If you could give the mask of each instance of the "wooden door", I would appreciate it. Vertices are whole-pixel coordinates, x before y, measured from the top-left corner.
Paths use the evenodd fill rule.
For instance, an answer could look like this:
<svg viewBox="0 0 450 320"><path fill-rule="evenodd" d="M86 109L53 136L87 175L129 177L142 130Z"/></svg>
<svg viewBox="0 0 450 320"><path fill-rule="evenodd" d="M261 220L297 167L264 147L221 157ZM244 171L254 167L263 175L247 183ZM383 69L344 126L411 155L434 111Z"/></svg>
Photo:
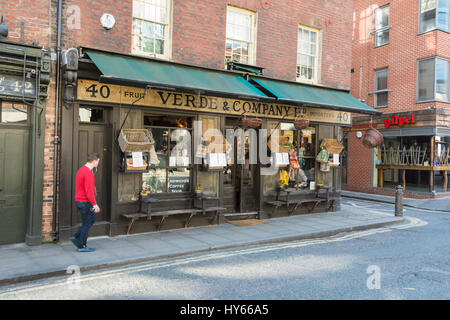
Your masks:
<svg viewBox="0 0 450 320"><path fill-rule="evenodd" d="M24 242L25 238L27 217L29 182L29 128L16 126L14 128L6 126L0 125L0 244L4 244Z"/></svg>
<svg viewBox="0 0 450 320"><path fill-rule="evenodd" d="M87 154L94 152L98 153L100 157L98 168L93 170L95 178L96 194L96 200L101 210L97 217L96 221L109 221L110 215L110 200L111 192L110 188L111 182L111 153L112 129L111 125L106 124L84 123L79 123L78 140L78 149L76 153L78 156L76 167L76 171L87 162ZM74 210L76 218L75 223L80 223L81 219L76 209ZM74 184L75 182L75 178L76 172L74 172Z"/></svg>

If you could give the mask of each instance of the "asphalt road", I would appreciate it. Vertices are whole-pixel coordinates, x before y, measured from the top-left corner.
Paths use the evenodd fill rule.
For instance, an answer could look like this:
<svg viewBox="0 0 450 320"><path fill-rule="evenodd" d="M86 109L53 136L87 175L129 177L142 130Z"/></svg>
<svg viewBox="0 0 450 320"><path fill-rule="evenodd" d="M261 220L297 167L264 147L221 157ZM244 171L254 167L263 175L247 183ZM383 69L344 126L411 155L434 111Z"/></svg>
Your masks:
<svg viewBox="0 0 450 320"><path fill-rule="evenodd" d="M428 211L405 208L406 223L383 228L340 234L333 237L239 248L164 260L83 274L78 274L75 265L71 275L0 288L0 300L11 299L171 299L208 300L213 299L250 300L349 299L450 299L450 213ZM345 205L374 209L393 214L393 205L344 198Z"/></svg>

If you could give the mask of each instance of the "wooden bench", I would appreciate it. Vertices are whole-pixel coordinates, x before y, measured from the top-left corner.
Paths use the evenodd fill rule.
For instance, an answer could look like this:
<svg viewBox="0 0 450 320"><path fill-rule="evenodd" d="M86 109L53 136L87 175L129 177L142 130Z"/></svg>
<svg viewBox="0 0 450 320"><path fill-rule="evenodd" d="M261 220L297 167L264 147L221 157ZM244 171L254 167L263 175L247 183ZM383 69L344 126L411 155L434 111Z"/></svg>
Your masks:
<svg viewBox="0 0 450 320"><path fill-rule="evenodd" d="M312 213L317 207L320 203L325 202L331 202L330 206L328 207L327 211L333 209L335 203L339 198L338 196L334 196L329 193L331 188L327 187L323 187L317 189L315 197L311 198L292 199L291 196L295 194L303 194L298 192L288 190L284 191L278 191L277 195L277 199L274 201L266 201L265 203L273 206L272 212L269 215L271 218L278 208L284 206L288 209L288 216L291 216L300 205L306 203L313 203L312 207L308 211L308 213ZM321 190L326 190L326 194L320 193ZM285 199L281 199L282 195L286 197Z"/></svg>
<svg viewBox="0 0 450 320"><path fill-rule="evenodd" d="M211 219L210 224L211 225L216 221L220 212L226 210L226 208L217 206L207 207L204 205L204 201L202 199L201 207L196 207L170 210L156 211L152 211L152 205L155 204L167 202L182 201L188 201L194 199L194 197L189 197L185 198L178 198L162 199L146 198L141 200L140 212L137 213L123 214L121 216L127 219L131 219L128 225L127 235L129 235L134 224L136 220L140 219L145 218L149 221L152 220L152 217L161 217L161 218L157 226L157 231L160 231L162 225L168 216L174 215L185 214L189 214L184 226L187 229L192 219L197 213L201 213L204 215L210 213L214 213L214 217ZM145 211L142 210L142 204L144 203L148 205ZM211 197L207 197L206 201L214 198Z"/></svg>

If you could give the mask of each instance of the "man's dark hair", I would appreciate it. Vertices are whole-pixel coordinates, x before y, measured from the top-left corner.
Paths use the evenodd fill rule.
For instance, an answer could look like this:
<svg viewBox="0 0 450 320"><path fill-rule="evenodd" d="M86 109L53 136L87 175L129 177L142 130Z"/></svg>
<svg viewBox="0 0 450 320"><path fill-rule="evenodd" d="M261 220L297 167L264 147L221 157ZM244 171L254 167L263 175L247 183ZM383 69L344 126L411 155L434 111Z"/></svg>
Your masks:
<svg viewBox="0 0 450 320"><path fill-rule="evenodd" d="M100 158L98 153L90 153L89 155L88 153L87 162L91 162L99 159Z"/></svg>

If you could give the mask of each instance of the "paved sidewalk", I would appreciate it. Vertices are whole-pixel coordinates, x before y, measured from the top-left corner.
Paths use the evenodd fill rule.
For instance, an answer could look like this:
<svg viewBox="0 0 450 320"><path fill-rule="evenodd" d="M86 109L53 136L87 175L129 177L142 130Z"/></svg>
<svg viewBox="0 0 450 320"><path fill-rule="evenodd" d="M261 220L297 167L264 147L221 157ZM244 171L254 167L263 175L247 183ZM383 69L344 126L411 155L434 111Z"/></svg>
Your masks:
<svg viewBox="0 0 450 320"><path fill-rule="evenodd" d="M417 199L407 198L403 197L403 206L416 208L421 209L429 210L438 211L450 212L450 196L444 198L430 199ZM389 196L374 194L355 192L342 190L341 193L342 197L345 197L357 199L375 201L382 202L391 203L395 204L395 196Z"/></svg>
<svg viewBox="0 0 450 320"><path fill-rule="evenodd" d="M142 262L220 249L268 243L307 239L331 236L339 233L380 227L404 221L404 217L395 217L393 211L391 215L383 215L359 208L342 205L342 210L336 212L301 215L263 220L267 224L261 224L249 226L237 226L227 223L218 225L181 229L126 236L90 238L87 245L98 249L91 253L78 253L71 242L66 242L30 247L24 244L0 246L0 285L4 285L53 276L63 276L70 265L76 265L80 267L81 272Z"/></svg>

